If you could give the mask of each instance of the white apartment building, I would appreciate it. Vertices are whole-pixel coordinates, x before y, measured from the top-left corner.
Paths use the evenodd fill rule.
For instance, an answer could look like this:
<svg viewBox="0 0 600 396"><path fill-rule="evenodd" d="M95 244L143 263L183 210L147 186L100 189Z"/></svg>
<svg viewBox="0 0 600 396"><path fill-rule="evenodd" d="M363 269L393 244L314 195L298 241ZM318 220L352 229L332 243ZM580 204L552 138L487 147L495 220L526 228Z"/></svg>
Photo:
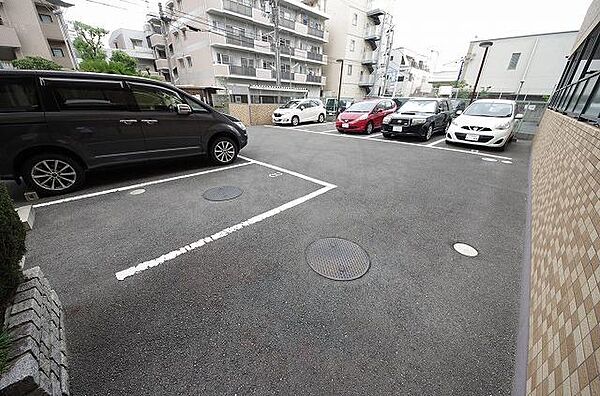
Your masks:
<svg viewBox="0 0 600 396"><path fill-rule="evenodd" d="M137 60L138 64L138 70L142 72L150 72L150 74L155 74L155 54L153 50L149 45L146 33L143 31L120 28L112 32L108 40L109 48L109 52L108 56L110 56L113 50L121 50Z"/></svg>
<svg viewBox="0 0 600 396"><path fill-rule="evenodd" d="M341 97L349 99L359 98L369 95L380 95L385 79L385 72L393 35L392 16L384 11L389 8L389 0L327 0L325 4L325 10L331 18L328 20L329 42L326 46L326 51L330 61L325 70L327 81L323 96L336 97L340 86L340 72L342 73L341 84Z"/></svg>
<svg viewBox="0 0 600 396"><path fill-rule="evenodd" d="M484 49L478 45L484 41L490 41L494 44L489 48L488 55L480 79L477 91L484 90L489 94L501 94L513 98L518 92L522 98L525 94L530 98L546 96L552 93L567 62L567 57L570 53L575 42L577 31L560 32L471 41L460 78L472 87L475 82L482 60Z"/></svg>
<svg viewBox="0 0 600 396"><path fill-rule="evenodd" d="M422 54L404 47L399 47L391 51L386 88L386 95L391 95L398 97L420 96L431 93L432 86L429 82L430 74L430 70L431 56Z"/></svg>
<svg viewBox="0 0 600 396"><path fill-rule="evenodd" d="M162 35L158 18L150 16L146 29L148 40L156 55L156 69L176 84L201 88L208 87L223 87L235 103L274 103L294 97L319 97L326 82L323 70L329 59L324 52L324 45L328 40L328 33L325 28L325 21L329 18L323 10L322 0L280 0L280 13L281 86L276 87L274 39L274 27L270 19L271 8L259 0L171 0L166 3L165 13L169 19L166 43Z"/></svg>

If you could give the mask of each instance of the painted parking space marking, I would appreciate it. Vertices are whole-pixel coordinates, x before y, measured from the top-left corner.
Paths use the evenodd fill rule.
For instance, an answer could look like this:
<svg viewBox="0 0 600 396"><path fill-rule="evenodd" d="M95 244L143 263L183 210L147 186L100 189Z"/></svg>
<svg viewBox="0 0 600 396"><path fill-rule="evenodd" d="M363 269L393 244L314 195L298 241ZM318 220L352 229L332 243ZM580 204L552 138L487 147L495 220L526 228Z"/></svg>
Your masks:
<svg viewBox="0 0 600 396"><path fill-rule="evenodd" d="M356 139L393 144L397 144L409 146L419 147L438 150L461 153L475 155L482 155L478 152L445 147L433 146L429 146L422 144L377 138L372 138L365 136L360 136L344 134L336 134L314 131L303 129L296 129L274 126L265 126L269 129L282 129L294 132L308 133L352 139ZM507 160L512 160L512 157L501 156L490 154L484 154L488 157Z"/></svg>
<svg viewBox="0 0 600 396"><path fill-rule="evenodd" d="M473 247L467 244L458 242L460 243L454 243L453 248L460 254L469 257L474 257L478 255L478 251Z"/></svg>
<svg viewBox="0 0 600 396"><path fill-rule="evenodd" d="M155 267L167 262L226 236L260 222L302 204L327 192L337 187L336 185L274 165L263 162L246 157L240 156L239 157L248 161L248 163L257 165L269 168L281 173L285 173L314 183L320 185L320 189L283 204L277 207L252 217L246 220L226 228L213 234L196 240L186 245L155 258L148 260L115 273L116 280L122 281L134 275Z"/></svg>
<svg viewBox="0 0 600 396"><path fill-rule="evenodd" d="M494 158L482 157L482 160L490 162L497 162L498 160Z"/></svg>
<svg viewBox="0 0 600 396"><path fill-rule="evenodd" d="M119 192L139 189L143 187L184 179L227 170L237 168L244 166L251 165L251 162L245 162L243 163L217 168L167 178L140 183L132 185L115 188L64 198L33 205L34 208L38 208L43 207L90 198L109 194Z"/></svg>
<svg viewBox="0 0 600 396"><path fill-rule="evenodd" d="M440 143L445 141L445 138L441 138L443 139L440 139L436 141L426 144L427 147L431 147L436 145Z"/></svg>
<svg viewBox="0 0 600 396"><path fill-rule="evenodd" d="M505 164L512 164L513 162L509 160L502 160L501 162Z"/></svg>
<svg viewBox="0 0 600 396"><path fill-rule="evenodd" d="M129 194L132 195L139 195L145 193L146 191L146 190L142 188L140 189L136 189L130 192Z"/></svg>
<svg viewBox="0 0 600 396"><path fill-rule="evenodd" d="M383 135L380 131L380 133L375 133L368 136L370 138L378 138L383 137Z"/></svg>

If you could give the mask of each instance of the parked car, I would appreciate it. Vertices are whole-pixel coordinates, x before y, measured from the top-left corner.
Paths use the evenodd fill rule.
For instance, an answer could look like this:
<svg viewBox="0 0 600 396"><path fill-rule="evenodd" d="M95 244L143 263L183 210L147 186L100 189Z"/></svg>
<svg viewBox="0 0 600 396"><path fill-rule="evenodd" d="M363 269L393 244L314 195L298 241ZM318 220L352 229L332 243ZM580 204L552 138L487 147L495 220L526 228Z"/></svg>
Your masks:
<svg viewBox="0 0 600 396"><path fill-rule="evenodd" d="M374 100L367 100L355 103L339 115L336 121L336 128L340 133L355 132L370 134L375 130L381 128L383 118L396 110L396 104L390 99L376 99Z"/></svg>
<svg viewBox="0 0 600 396"><path fill-rule="evenodd" d="M444 98L411 98L394 113L386 117L383 121L383 137L390 138L396 136L416 136L425 141L429 140L435 132L445 132L452 119L452 112L450 104L448 100Z"/></svg>
<svg viewBox="0 0 600 396"><path fill-rule="evenodd" d="M511 100L485 99L486 100L477 100L467 107L464 112L458 111L459 116L453 120L446 134L446 142L451 143L466 143L479 146L496 147L504 150L514 136L516 127L517 121L523 118L523 114L517 113L517 106L516 102Z"/></svg>
<svg viewBox="0 0 600 396"><path fill-rule="evenodd" d="M464 111L467 105L467 101L462 99L450 99L450 102L452 106L452 108L455 112L461 110L459 111Z"/></svg>
<svg viewBox="0 0 600 396"><path fill-rule="evenodd" d="M102 74L71 72L21 71L2 70L0 74L0 179L22 179L39 194L48 195L71 192L84 184L86 170L112 165L175 157L207 154L215 163L223 165L232 163L248 140L246 128L237 118L220 113L181 90L167 84L143 78Z"/></svg>
<svg viewBox="0 0 600 396"><path fill-rule="evenodd" d="M325 103L326 111L327 115L337 115L338 111L342 112L351 105L352 101L351 99L340 99L339 104L339 108L338 106L338 102L336 98L327 98Z"/></svg>
<svg viewBox="0 0 600 396"><path fill-rule="evenodd" d="M296 126L303 122L317 121L317 122L321 123L325 121L326 111L325 107L319 99L302 99L298 100L292 100L274 111L272 115L272 120L273 124L289 124Z"/></svg>
<svg viewBox="0 0 600 396"><path fill-rule="evenodd" d="M411 98L407 97L394 97L396 98L392 98L392 99L395 103L397 107L398 108L399 108Z"/></svg>

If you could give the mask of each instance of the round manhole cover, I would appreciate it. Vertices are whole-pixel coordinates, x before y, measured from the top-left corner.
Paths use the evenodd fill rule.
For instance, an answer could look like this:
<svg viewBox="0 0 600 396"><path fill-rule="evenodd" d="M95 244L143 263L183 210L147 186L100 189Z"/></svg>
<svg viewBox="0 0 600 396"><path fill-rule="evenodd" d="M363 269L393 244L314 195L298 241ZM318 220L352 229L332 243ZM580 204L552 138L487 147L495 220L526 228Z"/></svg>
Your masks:
<svg viewBox="0 0 600 396"><path fill-rule="evenodd" d="M212 188L204 192L203 195L204 198L211 201L224 201L233 199L238 197L244 192L240 188L233 186L222 186L220 187Z"/></svg>
<svg viewBox="0 0 600 396"><path fill-rule="evenodd" d="M367 272L370 266L370 260L367 252L358 245L345 239L337 238L324 238L313 242L308 247L306 251L306 259L310 267L319 274L327 278L335 280L353 280L361 277Z"/></svg>

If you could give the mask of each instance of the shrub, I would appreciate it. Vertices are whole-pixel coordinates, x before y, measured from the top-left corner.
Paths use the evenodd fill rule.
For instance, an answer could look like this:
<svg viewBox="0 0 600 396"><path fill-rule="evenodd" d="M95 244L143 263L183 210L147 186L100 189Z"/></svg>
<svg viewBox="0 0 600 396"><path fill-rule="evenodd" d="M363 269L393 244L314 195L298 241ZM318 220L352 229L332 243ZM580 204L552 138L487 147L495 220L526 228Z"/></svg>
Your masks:
<svg viewBox="0 0 600 396"><path fill-rule="evenodd" d="M22 279L22 272L19 263L25 252L25 229L14 209L14 207L5 185L0 184L0 312Z"/></svg>
<svg viewBox="0 0 600 396"><path fill-rule="evenodd" d="M54 62L38 56L28 56L24 58L12 61L12 65L18 69L33 70L61 70L63 67Z"/></svg>

